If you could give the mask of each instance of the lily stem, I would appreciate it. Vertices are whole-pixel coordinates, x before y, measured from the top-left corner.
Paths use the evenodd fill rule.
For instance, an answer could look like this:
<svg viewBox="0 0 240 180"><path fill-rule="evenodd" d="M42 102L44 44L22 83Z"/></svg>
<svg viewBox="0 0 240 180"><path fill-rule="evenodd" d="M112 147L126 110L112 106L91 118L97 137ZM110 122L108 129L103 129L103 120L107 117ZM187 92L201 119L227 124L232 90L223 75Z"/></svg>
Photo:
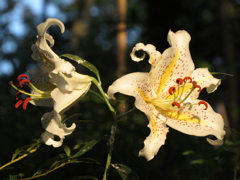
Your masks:
<svg viewBox="0 0 240 180"><path fill-rule="evenodd" d="M107 96L103 90L101 85L95 78L91 77L93 83L96 85L103 97L111 112L115 115L116 113L114 109L111 105Z"/></svg>
<svg viewBox="0 0 240 180"><path fill-rule="evenodd" d="M115 140L115 136L117 128L117 121L116 116L114 116L114 120L111 128L111 132L109 140L109 149L107 159L104 173L103 178L103 180L107 180L107 176L109 168L110 168L112 155L114 142Z"/></svg>

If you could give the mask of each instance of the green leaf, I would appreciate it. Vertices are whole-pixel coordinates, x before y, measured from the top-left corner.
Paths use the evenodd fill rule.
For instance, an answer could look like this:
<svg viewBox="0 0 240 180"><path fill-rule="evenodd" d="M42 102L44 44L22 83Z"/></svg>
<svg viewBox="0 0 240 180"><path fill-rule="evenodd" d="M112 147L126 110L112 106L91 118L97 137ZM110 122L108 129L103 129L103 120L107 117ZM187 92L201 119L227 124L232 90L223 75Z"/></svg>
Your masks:
<svg viewBox="0 0 240 180"><path fill-rule="evenodd" d="M75 61L80 64L84 66L94 73L97 77L100 83L100 77L98 69L92 64L80 57L72 54L62 54L64 55L60 55L62 56L70 59Z"/></svg>
<svg viewBox="0 0 240 180"><path fill-rule="evenodd" d="M17 175L9 175L9 180L20 180L24 175L25 174L21 173Z"/></svg>
<svg viewBox="0 0 240 180"><path fill-rule="evenodd" d="M134 155L130 152L128 151L127 153L126 149L120 148L122 149L114 147L115 156L116 154L123 162L125 164L130 168L132 169L132 172L129 174L133 174L134 178L137 179L151 180L155 179L152 174L144 164L141 160L141 159Z"/></svg>
<svg viewBox="0 0 240 180"><path fill-rule="evenodd" d="M71 156L71 149L68 147L70 146L64 145L63 148L65 152L68 157Z"/></svg>
<svg viewBox="0 0 240 180"><path fill-rule="evenodd" d="M120 175L123 180L127 180L129 173L131 173L132 170L128 167L122 164L111 164L113 168L115 168Z"/></svg>
<svg viewBox="0 0 240 180"><path fill-rule="evenodd" d="M184 152L183 151L182 155L188 155L193 154L193 151L191 150L189 150Z"/></svg>
<svg viewBox="0 0 240 180"><path fill-rule="evenodd" d="M76 113L68 117L64 118L63 117L62 123L64 123L70 119L81 116L83 115L80 113Z"/></svg>
<svg viewBox="0 0 240 180"><path fill-rule="evenodd" d="M79 180L88 179L97 180L99 179L93 176L87 176L89 175L85 176L80 176L69 179L67 180Z"/></svg>
<svg viewBox="0 0 240 180"><path fill-rule="evenodd" d="M89 89L89 92L95 95L101 99L101 100L105 101L101 94L94 91L95 90Z"/></svg>
<svg viewBox="0 0 240 180"><path fill-rule="evenodd" d="M16 149L14 154L12 156L12 160L14 160L18 154L19 155L22 151L22 148L17 148L19 149Z"/></svg>
<svg viewBox="0 0 240 180"><path fill-rule="evenodd" d="M92 147L96 145L101 139L96 139L94 140L93 140L89 142L86 143L77 153L70 157L71 159L74 158L75 158L84 154L90 150L92 149Z"/></svg>
<svg viewBox="0 0 240 180"><path fill-rule="evenodd" d="M232 76L234 75L226 73L218 72L209 72L213 75L221 75Z"/></svg>

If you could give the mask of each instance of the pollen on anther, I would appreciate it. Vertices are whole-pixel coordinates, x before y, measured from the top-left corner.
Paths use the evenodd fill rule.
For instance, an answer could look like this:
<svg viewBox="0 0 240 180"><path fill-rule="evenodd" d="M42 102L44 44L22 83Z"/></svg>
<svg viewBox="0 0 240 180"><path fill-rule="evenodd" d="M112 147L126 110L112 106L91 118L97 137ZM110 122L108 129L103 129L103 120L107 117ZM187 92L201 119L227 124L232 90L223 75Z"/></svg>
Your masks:
<svg viewBox="0 0 240 180"><path fill-rule="evenodd" d="M177 78L176 83L181 85L183 83L183 79L181 78Z"/></svg>
<svg viewBox="0 0 240 180"><path fill-rule="evenodd" d="M194 88L198 88L198 92L199 92L203 89L198 85L194 85Z"/></svg>
<svg viewBox="0 0 240 180"><path fill-rule="evenodd" d="M180 104L178 102L174 102L173 101L172 106L178 106L176 107L180 108Z"/></svg>
<svg viewBox="0 0 240 180"><path fill-rule="evenodd" d="M205 106L204 110L207 110L208 106L207 102L203 101L199 101L198 104L199 105L204 104L202 105L206 105Z"/></svg>
<svg viewBox="0 0 240 180"><path fill-rule="evenodd" d="M192 78L190 77L186 77L183 79L185 83L188 79L190 84L191 82L192 84Z"/></svg>
<svg viewBox="0 0 240 180"><path fill-rule="evenodd" d="M176 92L176 88L174 87L170 87L168 91L171 96L173 93L174 92Z"/></svg>

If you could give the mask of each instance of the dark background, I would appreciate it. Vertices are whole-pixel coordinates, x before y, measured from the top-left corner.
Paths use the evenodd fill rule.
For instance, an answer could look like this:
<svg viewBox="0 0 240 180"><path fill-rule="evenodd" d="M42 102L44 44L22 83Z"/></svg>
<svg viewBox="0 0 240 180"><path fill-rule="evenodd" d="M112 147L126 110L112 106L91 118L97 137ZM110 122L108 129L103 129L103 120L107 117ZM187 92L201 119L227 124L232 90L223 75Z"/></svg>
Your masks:
<svg viewBox="0 0 240 180"><path fill-rule="evenodd" d="M31 59L31 44L35 43L37 34L36 26L47 18L51 17L60 19L65 25L66 31L62 35L57 27L50 27L49 32L55 40L55 45L52 49L59 55L67 53L75 54L89 61L97 67L101 75L104 91L117 77L116 71L118 67L117 60L118 53L117 44L117 26L119 22L117 8L117 1L111 0L101 0L97 1L91 0L48 0L28 1L1 0L0 5L0 153L0 161L2 165L10 161L15 149L31 143L33 139L38 139L43 131L40 120L42 115L51 109L43 107L35 107L29 104L27 111L14 108L15 101L14 97L15 91L7 84L11 80L15 80L19 74L26 73L28 69L36 68L36 62ZM138 71L149 71L149 66L147 62L136 63L131 61L129 54L136 43L153 44L161 53L168 47L167 38L168 31L187 30L191 36L190 51L196 67L208 67L211 72L218 72L231 74L234 76L215 75L223 80L218 90L212 94L202 93L200 98L209 102L215 110L223 115L226 126L239 132L239 90L240 4L239 0L141 0L127 0L127 14L125 22L127 34L126 73ZM143 148L143 141L148 135L147 120L144 114L137 112L137 114L130 115L119 122L112 162L128 165L132 170L132 179L180 180L217 180L240 179L239 170L239 133L226 129L227 133L224 144L220 147L214 147L208 144L205 139L186 135L176 131L170 128L165 145L161 147L155 158L148 162L143 158L138 156L138 151ZM71 148L78 142L87 142L93 139L109 134L112 121L111 114L104 103L93 96L89 94L65 114L70 115L77 112L82 114L80 120L92 120L94 123L78 123L77 128L72 135L66 137L63 143ZM98 160L102 165L88 164L70 164L38 179L69 179L83 175L92 175L101 179L105 166L108 149L106 140L102 140L83 156ZM36 153L12 165L10 170L0 171L0 178L8 178L9 174L15 175L24 172L26 177L30 177L48 160L55 157L64 152L62 147L56 149L42 144ZM87 69L75 64L79 73L93 75ZM111 169L108 179L121 179L115 170ZM118 97L128 101L127 107L132 109L134 99L122 96Z"/></svg>

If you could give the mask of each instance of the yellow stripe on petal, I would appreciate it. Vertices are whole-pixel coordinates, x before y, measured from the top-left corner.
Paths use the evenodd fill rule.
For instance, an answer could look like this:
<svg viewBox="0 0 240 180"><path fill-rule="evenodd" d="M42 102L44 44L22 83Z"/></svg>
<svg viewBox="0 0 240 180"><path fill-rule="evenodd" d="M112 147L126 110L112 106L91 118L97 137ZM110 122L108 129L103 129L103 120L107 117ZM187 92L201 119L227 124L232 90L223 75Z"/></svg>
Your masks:
<svg viewBox="0 0 240 180"><path fill-rule="evenodd" d="M176 51L175 55L168 67L166 69L160 80L160 84L159 82L160 85L157 91L157 95L158 93L163 91L163 89L166 85L169 80L170 77L174 70L173 70L179 58L180 51L178 47L176 50Z"/></svg>
<svg viewBox="0 0 240 180"><path fill-rule="evenodd" d="M170 118L177 120L182 121L189 123L207 124L206 122L202 120L197 116L188 117L190 116L186 114L185 114L175 111L170 111L164 110L164 114Z"/></svg>
<svg viewBox="0 0 240 180"><path fill-rule="evenodd" d="M157 130L158 132L156 122L155 123L154 119L151 118L150 122L152 126L151 131L153 135L152 137L152 141L154 141L154 140L157 136Z"/></svg>

